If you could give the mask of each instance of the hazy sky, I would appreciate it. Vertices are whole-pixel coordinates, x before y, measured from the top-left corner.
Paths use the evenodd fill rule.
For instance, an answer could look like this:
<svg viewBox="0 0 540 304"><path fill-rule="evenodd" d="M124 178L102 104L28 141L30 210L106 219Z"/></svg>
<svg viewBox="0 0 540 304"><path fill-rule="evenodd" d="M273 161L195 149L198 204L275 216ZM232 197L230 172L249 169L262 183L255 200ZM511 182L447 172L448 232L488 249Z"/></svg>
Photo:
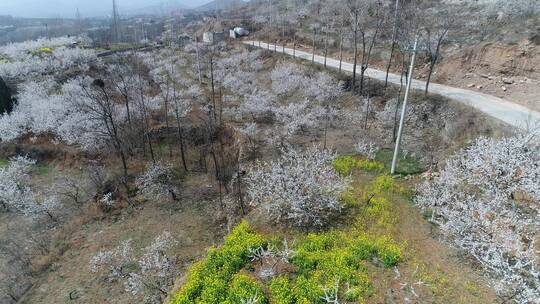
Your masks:
<svg viewBox="0 0 540 304"><path fill-rule="evenodd" d="M112 10L112 0L0 0L0 15L8 15L24 17L74 17L78 7L82 16L93 16L107 14ZM189 6L199 6L212 0L117 0L120 12L131 9L142 8L153 5L172 3L180 3Z"/></svg>

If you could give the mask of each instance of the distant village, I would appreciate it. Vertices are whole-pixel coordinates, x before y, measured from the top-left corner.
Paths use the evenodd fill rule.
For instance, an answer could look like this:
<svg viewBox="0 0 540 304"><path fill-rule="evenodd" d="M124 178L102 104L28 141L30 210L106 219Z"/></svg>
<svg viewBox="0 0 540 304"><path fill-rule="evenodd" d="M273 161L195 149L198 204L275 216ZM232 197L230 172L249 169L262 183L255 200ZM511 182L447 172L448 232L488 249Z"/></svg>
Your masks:
<svg viewBox="0 0 540 304"><path fill-rule="evenodd" d="M198 41L211 44L218 43L226 39L234 39L249 35L249 27L242 23L242 19L217 22L218 18L214 10L177 10L167 11L167 14L123 14L116 5L116 1L112 0L112 12L110 16L85 18L84 12L76 11L73 18L20 18L8 16L0 16L0 45L45 37L49 38L61 36L78 36L87 37L83 43L92 43L86 47L100 48L106 50L112 50L136 46L172 44L183 45L192 41Z"/></svg>

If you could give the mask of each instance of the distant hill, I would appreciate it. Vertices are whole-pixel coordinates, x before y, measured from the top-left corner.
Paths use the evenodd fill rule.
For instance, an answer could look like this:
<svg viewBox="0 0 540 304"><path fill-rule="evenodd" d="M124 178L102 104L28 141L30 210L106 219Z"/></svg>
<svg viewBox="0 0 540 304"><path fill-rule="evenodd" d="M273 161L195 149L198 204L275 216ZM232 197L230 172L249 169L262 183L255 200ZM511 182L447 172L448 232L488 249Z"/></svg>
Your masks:
<svg viewBox="0 0 540 304"><path fill-rule="evenodd" d="M132 15L162 15L172 11L179 10L185 10L189 9L189 7L181 3L177 0L170 0L165 3L154 5L139 8L129 9L124 10L121 14Z"/></svg>
<svg viewBox="0 0 540 304"><path fill-rule="evenodd" d="M215 0L199 7L195 8L195 10L202 11L212 11L217 10L232 9L241 7L245 5L249 1L239 0Z"/></svg>

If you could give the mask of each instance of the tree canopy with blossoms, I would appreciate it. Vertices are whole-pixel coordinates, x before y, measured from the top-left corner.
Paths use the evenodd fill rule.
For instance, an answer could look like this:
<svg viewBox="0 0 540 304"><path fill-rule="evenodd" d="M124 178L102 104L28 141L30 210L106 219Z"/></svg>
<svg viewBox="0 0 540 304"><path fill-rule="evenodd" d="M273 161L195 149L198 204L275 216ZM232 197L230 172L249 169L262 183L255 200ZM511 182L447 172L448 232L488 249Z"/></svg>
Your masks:
<svg viewBox="0 0 540 304"><path fill-rule="evenodd" d="M540 287L540 257L537 244L540 228L538 217L540 213L540 148L538 134L527 134L498 140L484 137L478 139L469 147L457 153L448 163L439 175L418 187L419 194L416 199L417 205L431 213L431 221L439 225L443 233L450 241L470 254L489 272L494 276L495 288L501 296L516 299L520 303L528 303L536 301Z"/></svg>
<svg viewBox="0 0 540 304"><path fill-rule="evenodd" d="M322 226L328 223L329 219L339 213L343 206L340 200L341 193L345 191L348 185L348 180L337 173L332 165L335 155L331 152L315 146L302 152L294 150L284 151L279 160L259 163L249 172L247 177L248 185L248 195L252 206L260 207L273 221L286 223L301 227Z"/></svg>

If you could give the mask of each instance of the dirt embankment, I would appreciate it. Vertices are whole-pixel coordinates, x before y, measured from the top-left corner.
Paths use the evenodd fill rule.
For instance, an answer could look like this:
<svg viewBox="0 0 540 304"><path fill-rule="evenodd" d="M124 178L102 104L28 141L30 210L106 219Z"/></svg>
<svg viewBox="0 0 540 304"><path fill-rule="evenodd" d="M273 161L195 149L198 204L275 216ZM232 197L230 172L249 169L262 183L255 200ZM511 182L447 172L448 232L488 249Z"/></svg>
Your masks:
<svg viewBox="0 0 540 304"><path fill-rule="evenodd" d="M460 50L444 58L436 69L435 82L477 91L509 100L525 106L536 111L540 111L540 46L533 40L524 40L515 45L507 45L499 43L487 43Z"/></svg>

